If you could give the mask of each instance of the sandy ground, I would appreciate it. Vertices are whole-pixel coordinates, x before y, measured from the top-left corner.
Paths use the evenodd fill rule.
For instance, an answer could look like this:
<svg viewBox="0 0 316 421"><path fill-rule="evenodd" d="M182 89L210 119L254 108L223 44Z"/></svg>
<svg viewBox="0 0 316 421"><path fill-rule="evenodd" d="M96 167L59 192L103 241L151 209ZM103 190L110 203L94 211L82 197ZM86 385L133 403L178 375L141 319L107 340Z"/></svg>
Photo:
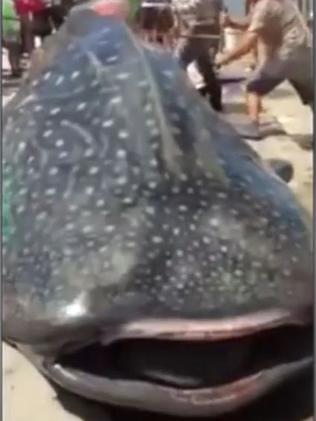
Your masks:
<svg viewBox="0 0 316 421"><path fill-rule="evenodd" d="M3 389L4 398L3 421L97 421L106 420L103 412L100 412L93 406L83 404L77 411L83 415L79 416L72 415L70 411L65 410L56 398L56 392L28 362L15 351L4 345L3 350L4 367L3 374ZM312 114L308 108L302 106L292 90L285 84L278 89L266 100L265 104L268 113L274 115L284 126L288 134L283 136L271 137L257 143L252 142L251 145L257 149L263 157L271 157L288 159L294 164L295 176L291 186L308 211L312 212L312 183L313 171L311 150L306 150L307 141L311 139L312 133ZM242 99L237 96L233 102L242 108Z"/></svg>

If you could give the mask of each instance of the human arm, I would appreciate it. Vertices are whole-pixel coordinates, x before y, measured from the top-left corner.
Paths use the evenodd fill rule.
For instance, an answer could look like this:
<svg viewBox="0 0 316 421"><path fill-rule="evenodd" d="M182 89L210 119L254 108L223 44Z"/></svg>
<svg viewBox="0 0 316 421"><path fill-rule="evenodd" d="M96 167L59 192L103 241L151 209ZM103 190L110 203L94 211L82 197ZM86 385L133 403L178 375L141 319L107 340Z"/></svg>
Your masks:
<svg viewBox="0 0 316 421"><path fill-rule="evenodd" d="M271 17L270 8L271 10L271 0L260 0L255 6L251 17L251 21L246 32L238 46L230 52L221 57L217 62L218 65L224 65L238 59L249 52L256 47L259 36L261 32L265 29L269 28L270 21Z"/></svg>
<svg viewBox="0 0 316 421"><path fill-rule="evenodd" d="M258 36L256 32L246 32L238 46L230 52L220 57L216 62L217 66L222 66L227 64L240 58L249 52L256 46L258 38Z"/></svg>

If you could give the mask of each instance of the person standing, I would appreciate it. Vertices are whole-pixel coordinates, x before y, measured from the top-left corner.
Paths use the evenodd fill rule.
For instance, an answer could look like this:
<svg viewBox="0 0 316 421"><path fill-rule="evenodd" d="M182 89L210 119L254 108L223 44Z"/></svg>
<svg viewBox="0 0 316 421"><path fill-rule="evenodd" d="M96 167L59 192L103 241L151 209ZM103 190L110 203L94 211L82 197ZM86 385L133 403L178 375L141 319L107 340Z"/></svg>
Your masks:
<svg viewBox="0 0 316 421"><path fill-rule="evenodd" d="M269 93L283 81L288 80L296 90L303 103L310 105L313 109L313 100L314 94L312 61L313 57L312 46L312 36L294 0L252 0L253 6L249 25L243 39L235 49L221 56L217 61L218 66L226 65L250 52L259 40L264 46L265 53L264 57L248 80L246 86L248 115L257 127L260 123L261 98ZM246 23L235 22L226 16L225 26L240 27Z"/></svg>
<svg viewBox="0 0 316 421"><path fill-rule="evenodd" d="M9 64L11 68L11 76L16 78L21 76L20 59L22 49L21 28L21 23L19 18L16 12L13 0L3 0L2 7L2 41L3 47L7 49L8 53L8 58Z"/></svg>
<svg viewBox="0 0 316 421"><path fill-rule="evenodd" d="M34 38L32 30L32 17L33 13L39 10L43 7L41 0L14 0L15 7L21 23L21 32L23 51L30 56L33 50L35 45Z"/></svg>
<svg viewBox="0 0 316 421"><path fill-rule="evenodd" d="M222 0L172 0L172 6L180 25L180 38L176 46L175 52L185 71L192 62L196 62L198 69L202 76L205 82L205 88L210 98L211 106L218 111L222 111L222 103L221 86L216 74L211 53L212 48L216 50L220 37L220 15L223 10L223 5Z"/></svg>

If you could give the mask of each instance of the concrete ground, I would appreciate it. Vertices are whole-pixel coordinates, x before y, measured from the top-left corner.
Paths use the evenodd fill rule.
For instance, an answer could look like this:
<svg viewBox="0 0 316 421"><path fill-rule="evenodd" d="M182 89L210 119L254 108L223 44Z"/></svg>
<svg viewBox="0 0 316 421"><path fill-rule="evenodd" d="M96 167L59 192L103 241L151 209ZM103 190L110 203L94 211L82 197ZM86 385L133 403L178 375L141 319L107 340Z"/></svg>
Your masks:
<svg viewBox="0 0 316 421"><path fill-rule="evenodd" d="M77 401L74 405L70 404L73 400L69 399L66 410L56 397L56 392L21 355L3 344L3 421L104 421L108 419L100 408L96 406ZM288 85L284 84L268 97L265 103L267 113L275 116L283 124L287 134L280 136L272 136L260 142L250 144L264 157L269 157L289 159L293 163L295 170L295 175L291 185L299 198L308 211L312 212L312 188L313 166L311 145L312 129L312 112L307 108L302 106L293 91ZM243 110L243 98L237 93L232 104L231 108ZM10 97L10 90L6 89L4 93L5 101ZM273 418L273 421L281 421L281 418ZM282 418L282 421L290 420Z"/></svg>

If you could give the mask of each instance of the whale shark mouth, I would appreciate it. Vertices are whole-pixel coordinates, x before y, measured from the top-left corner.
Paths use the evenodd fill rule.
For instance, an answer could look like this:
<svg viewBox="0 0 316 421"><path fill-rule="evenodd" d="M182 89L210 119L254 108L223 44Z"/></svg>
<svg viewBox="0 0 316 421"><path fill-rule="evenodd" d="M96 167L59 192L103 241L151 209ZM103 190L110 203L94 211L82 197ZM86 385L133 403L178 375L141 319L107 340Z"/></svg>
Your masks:
<svg viewBox="0 0 316 421"><path fill-rule="evenodd" d="M94 342L78 349L61 353L49 369L49 376L64 387L82 396L105 403L180 416L194 416L217 415L236 409L258 398L301 371L312 366L313 344L313 330L311 326L281 325L241 336L212 340L209 335L186 332L182 339L179 333L173 337L169 335L142 337L140 332L134 337L120 335L115 340Z"/></svg>

